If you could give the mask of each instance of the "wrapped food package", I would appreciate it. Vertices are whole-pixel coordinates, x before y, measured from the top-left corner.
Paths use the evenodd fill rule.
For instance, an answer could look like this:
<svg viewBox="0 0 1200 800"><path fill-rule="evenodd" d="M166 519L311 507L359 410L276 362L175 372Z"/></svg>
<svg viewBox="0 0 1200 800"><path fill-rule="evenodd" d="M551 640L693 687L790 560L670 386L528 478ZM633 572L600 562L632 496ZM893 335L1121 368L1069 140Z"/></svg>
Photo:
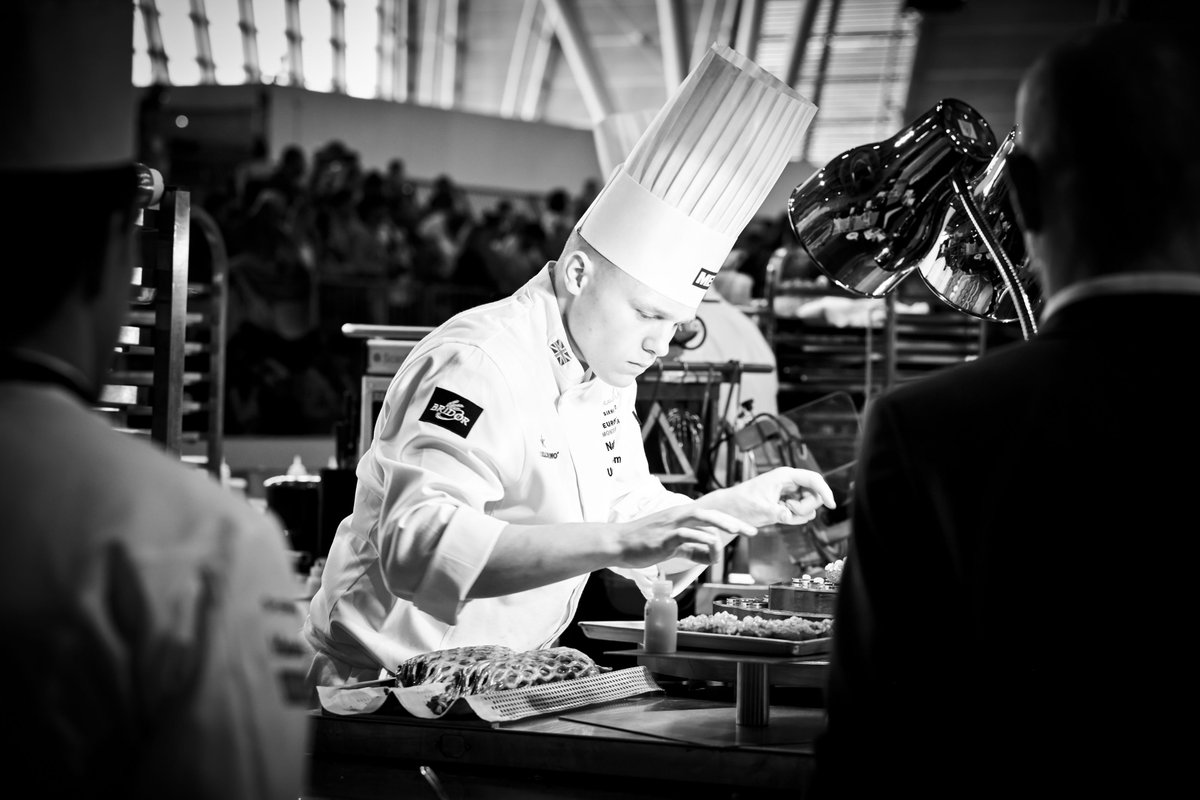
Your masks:
<svg viewBox="0 0 1200 800"><path fill-rule="evenodd" d="M574 648L558 647L521 651L495 645L481 645L445 649L415 656L400 663L396 673L396 685L402 687L440 684L442 689L428 698L429 708L437 715L445 713L460 697L545 684L597 675L601 671L590 656Z"/></svg>

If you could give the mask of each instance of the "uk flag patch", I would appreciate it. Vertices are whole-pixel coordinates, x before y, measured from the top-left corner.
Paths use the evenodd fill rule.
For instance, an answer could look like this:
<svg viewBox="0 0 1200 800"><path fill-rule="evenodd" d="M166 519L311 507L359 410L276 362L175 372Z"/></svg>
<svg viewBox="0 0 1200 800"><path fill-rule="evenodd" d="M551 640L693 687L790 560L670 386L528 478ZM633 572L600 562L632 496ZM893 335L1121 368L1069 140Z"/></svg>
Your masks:
<svg viewBox="0 0 1200 800"><path fill-rule="evenodd" d="M572 359L571 354L561 339L557 339L549 345L559 364L564 365Z"/></svg>

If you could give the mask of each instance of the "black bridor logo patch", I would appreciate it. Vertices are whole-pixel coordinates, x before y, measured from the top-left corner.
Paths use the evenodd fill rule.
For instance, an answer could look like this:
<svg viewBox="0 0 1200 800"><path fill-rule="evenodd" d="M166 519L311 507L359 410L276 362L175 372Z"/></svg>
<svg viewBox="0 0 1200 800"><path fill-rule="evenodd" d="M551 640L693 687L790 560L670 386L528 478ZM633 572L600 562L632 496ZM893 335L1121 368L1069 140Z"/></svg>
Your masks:
<svg viewBox="0 0 1200 800"><path fill-rule="evenodd" d="M710 288L718 272L708 270L701 268L693 281L693 285L699 288L706 290Z"/></svg>
<svg viewBox="0 0 1200 800"><path fill-rule="evenodd" d="M480 406L457 394L436 386L432 395L429 406L420 417L420 421L432 423L466 438L477 421L483 410Z"/></svg>

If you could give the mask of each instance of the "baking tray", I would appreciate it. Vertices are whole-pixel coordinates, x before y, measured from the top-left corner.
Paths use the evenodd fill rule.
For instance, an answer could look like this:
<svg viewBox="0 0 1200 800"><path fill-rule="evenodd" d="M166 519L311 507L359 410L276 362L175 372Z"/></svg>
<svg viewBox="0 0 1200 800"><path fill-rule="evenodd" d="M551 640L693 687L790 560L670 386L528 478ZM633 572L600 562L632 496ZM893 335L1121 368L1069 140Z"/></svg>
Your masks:
<svg viewBox="0 0 1200 800"><path fill-rule="evenodd" d="M799 641L750 636L702 633L680 630L677 635L677 648L685 649L712 650L733 653L785 656L806 656L830 653L832 638L828 637ZM643 641L643 620L617 620L613 621L581 621L577 623L588 638L599 640L627 642L639 644Z"/></svg>

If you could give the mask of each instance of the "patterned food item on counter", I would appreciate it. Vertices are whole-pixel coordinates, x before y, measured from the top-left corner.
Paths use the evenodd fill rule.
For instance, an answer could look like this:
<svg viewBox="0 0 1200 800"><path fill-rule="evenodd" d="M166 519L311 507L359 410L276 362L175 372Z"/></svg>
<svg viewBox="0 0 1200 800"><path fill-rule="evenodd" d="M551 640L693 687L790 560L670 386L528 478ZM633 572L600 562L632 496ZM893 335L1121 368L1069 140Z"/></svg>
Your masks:
<svg viewBox="0 0 1200 800"><path fill-rule="evenodd" d="M678 628L682 631L731 635L738 635L801 641L831 636L832 619L810 619L798 616L783 618L766 618L759 616L738 617L728 612L721 611L711 615L702 614L685 617L679 621Z"/></svg>
<svg viewBox="0 0 1200 800"><path fill-rule="evenodd" d="M844 565L844 559L838 559L826 565L824 569L826 582L836 584L840 582Z"/></svg>
<svg viewBox="0 0 1200 800"><path fill-rule="evenodd" d="M467 646L431 652L410 658L400 664L396 674L396 685L403 687L442 683L445 690L430 699L429 708L440 716L461 696L544 684L599 674L600 669L591 658L579 650L568 647L556 647L519 652L503 646L489 645L485 646Z"/></svg>

